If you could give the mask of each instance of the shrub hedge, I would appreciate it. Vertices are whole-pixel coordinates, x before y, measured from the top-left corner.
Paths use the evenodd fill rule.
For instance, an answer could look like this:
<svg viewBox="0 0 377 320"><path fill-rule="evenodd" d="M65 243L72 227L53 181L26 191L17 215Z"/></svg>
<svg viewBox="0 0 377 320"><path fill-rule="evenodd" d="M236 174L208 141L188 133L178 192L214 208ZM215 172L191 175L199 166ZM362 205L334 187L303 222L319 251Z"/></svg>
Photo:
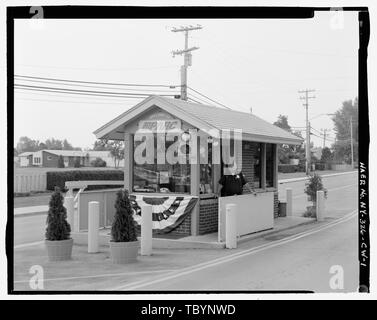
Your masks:
<svg viewBox="0 0 377 320"><path fill-rule="evenodd" d="M47 190L54 190L55 186L61 188L61 190L65 190L65 181L94 180L124 180L124 172L120 170L73 170L71 171L47 172ZM117 186L89 186L88 190L108 188L114 188Z"/></svg>
<svg viewBox="0 0 377 320"><path fill-rule="evenodd" d="M278 172L285 173L293 173L299 171L299 167L298 165L284 164L279 164L278 167Z"/></svg>

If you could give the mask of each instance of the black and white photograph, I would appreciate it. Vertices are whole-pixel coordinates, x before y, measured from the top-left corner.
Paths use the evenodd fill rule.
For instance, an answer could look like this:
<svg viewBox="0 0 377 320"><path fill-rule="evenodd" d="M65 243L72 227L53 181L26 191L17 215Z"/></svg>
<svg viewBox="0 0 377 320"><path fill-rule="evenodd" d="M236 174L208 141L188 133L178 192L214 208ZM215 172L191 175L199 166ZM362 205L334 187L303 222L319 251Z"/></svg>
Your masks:
<svg viewBox="0 0 377 320"><path fill-rule="evenodd" d="M259 7L255 8L169 8L96 7L54 6L7 7L8 163L8 210L7 231L8 294L78 293L131 294L144 293L325 293L358 294L369 292L369 203L369 138L367 68L369 25L368 7L352 8Z"/></svg>

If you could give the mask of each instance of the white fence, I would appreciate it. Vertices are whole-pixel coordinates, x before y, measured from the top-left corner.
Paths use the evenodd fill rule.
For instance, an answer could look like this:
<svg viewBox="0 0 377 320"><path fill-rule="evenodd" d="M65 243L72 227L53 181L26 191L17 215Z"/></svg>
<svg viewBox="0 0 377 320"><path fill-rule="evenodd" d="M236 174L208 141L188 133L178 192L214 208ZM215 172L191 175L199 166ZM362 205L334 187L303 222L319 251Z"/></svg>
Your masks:
<svg viewBox="0 0 377 320"><path fill-rule="evenodd" d="M35 173L33 174L15 174L14 177L14 192L17 193L23 193L33 191L45 191L47 186L47 177L46 173Z"/></svg>
<svg viewBox="0 0 377 320"><path fill-rule="evenodd" d="M253 194L247 194L234 196L222 197L219 198L219 216L218 241L220 242L225 241L226 227L226 204L234 204L238 207L236 209L237 231L237 236L240 236L274 228L274 192L264 192L262 193L258 193L254 196Z"/></svg>

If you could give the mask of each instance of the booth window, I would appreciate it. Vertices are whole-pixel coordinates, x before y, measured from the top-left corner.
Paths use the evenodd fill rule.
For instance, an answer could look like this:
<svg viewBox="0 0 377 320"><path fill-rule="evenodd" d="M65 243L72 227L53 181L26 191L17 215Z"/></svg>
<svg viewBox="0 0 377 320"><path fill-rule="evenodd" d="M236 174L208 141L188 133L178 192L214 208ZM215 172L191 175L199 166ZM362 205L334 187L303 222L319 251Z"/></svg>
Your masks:
<svg viewBox="0 0 377 320"><path fill-rule="evenodd" d="M147 192L170 193L190 193L190 181L191 183L190 174L191 170L187 155L186 164L170 164L166 162L165 164L157 164L157 136L154 134L154 149L155 151L153 164L139 164L134 161L133 190L135 192ZM165 155L167 149L178 139L178 135L174 141L165 141ZM136 148L143 141L134 141L134 147Z"/></svg>
<svg viewBox="0 0 377 320"><path fill-rule="evenodd" d="M262 148L262 144L253 142L252 144L253 154L253 162L254 172L252 182L253 187L256 188L261 188L261 174Z"/></svg>
<svg viewBox="0 0 377 320"><path fill-rule="evenodd" d="M275 163L274 150L274 145L272 144L266 144L266 187L274 187L274 167Z"/></svg>
<svg viewBox="0 0 377 320"><path fill-rule="evenodd" d="M208 159L207 163L201 163L200 166L200 194L212 194L214 191L213 171L212 158L212 143L208 142Z"/></svg>

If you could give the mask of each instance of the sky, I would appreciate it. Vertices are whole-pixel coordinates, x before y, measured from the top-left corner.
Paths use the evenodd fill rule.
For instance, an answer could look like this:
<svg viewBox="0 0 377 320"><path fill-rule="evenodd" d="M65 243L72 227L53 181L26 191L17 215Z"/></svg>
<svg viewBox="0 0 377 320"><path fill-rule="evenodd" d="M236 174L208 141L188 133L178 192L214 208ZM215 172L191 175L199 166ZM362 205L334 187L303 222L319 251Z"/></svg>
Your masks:
<svg viewBox="0 0 377 320"><path fill-rule="evenodd" d="M290 19L256 19L136 20L40 20L37 26L33 20L16 20L15 25L15 75L102 82L176 85L180 84L180 67L183 62L183 56L172 57L171 51L184 48L184 33L170 32L173 27L201 24L203 29L190 32L189 45L201 48L192 52L192 65L188 71L188 86L235 110L250 112L272 123L277 120L279 114L286 115L291 126L303 130L305 125L305 111L298 90L315 89L315 99L309 100L309 116L314 133L318 135L321 129L333 130L333 122L327 114L333 113L342 106L343 101L353 99L357 96L358 48L358 28L357 13L346 12L339 16L332 12L316 12L315 18L298 20ZM92 132L142 100L142 99L87 96L40 92L15 89L14 145L22 135L41 141L51 138L66 139L75 147L91 148L96 138ZM323 138L311 136L315 146L322 146ZM334 131L328 131L329 139L325 144L329 147L335 136ZM30 85L45 85L22 81L18 78L15 82ZM151 93L159 93L153 88L146 88ZM177 94L178 89L163 89ZM199 95L194 93L192 98L197 99Z"/></svg>

